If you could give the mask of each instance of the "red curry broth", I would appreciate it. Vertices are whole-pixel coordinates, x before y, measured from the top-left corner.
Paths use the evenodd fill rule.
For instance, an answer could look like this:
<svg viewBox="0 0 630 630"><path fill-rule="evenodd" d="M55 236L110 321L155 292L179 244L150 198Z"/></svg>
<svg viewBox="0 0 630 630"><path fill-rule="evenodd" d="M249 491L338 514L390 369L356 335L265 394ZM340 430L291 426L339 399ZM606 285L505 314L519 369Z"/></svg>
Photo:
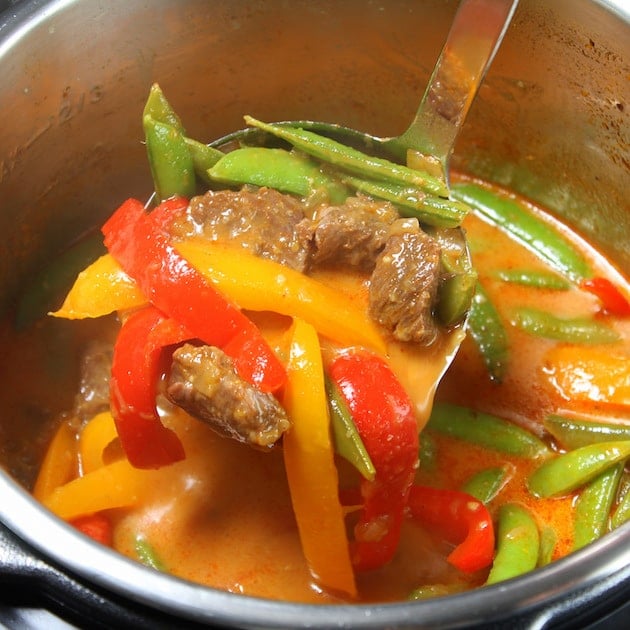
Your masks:
<svg viewBox="0 0 630 630"><path fill-rule="evenodd" d="M229 591L285 600L325 603L340 600L315 585L302 554L291 505L281 451L262 453L216 435L210 428L168 404L162 408L164 423L176 430L186 448L187 460L151 473L140 503L136 508L109 511L114 523L114 548L136 559L135 540L139 535L148 541L172 575ZM502 384L490 382L477 350L468 337L437 392L437 398L496 414L543 435L541 424L545 414L571 407L571 401L562 400L542 372L544 354L554 343L509 328L512 358ZM525 479L537 463L496 453L451 438L435 435L437 447L436 468L418 471L417 483L456 489L475 472L496 465L510 465L514 475L490 507L494 515L501 502L518 501L530 506L542 525L554 526L559 540L553 557L560 557L570 551L572 540L572 496L558 499L534 500L525 488ZM480 280L504 316L511 307L530 304L566 316L591 315L601 308L596 298L577 289L553 292L500 282L490 275L495 268L544 269L539 259L495 228L472 215L464 222ZM459 589L483 585L488 571L468 575L458 572L444 560L450 548L438 535L408 521L404 526L400 547L393 561L381 569L356 576L362 601L404 600L414 588L424 584L447 584ZM50 355L42 339L48 331L73 326L73 346L80 347L85 334L110 338L116 324L110 318L87 323L45 322L32 334L6 339L8 352L17 356L9 374L32 372ZM49 412L20 426L4 427L4 458L24 483L32 484L36 461L51 430L55 413ZM57 410L55 392L63 391L62 407L69 408L70 384L76 376L73 366L59 372L57 382L48 375L30 398L32 405ZM429 394L408 375L424 371L422 353L413 360L403 348L393 365L416 403L425 408ZM606 276L629 291L615 270L574 234L570 237L589 259L598 275ZM24 415L23 390L11 379L16 388L9 387L5 403L18 416ZM40 435L29 467L17 463L34 431ZM286 323L280 318L270 318L266 327L272 344L280 338ZM623 334L622 350L630 353L630 323L618 319L613 325ZM342 480L354 475L345 462L339 461ZM357 299L364 293L360 280L354 283ZM8 452L10 442L22 444L15 452ZM595 403L587 411L594 414L602 410ZM350 290L347 279L342 280L344 290Z"/></svg>

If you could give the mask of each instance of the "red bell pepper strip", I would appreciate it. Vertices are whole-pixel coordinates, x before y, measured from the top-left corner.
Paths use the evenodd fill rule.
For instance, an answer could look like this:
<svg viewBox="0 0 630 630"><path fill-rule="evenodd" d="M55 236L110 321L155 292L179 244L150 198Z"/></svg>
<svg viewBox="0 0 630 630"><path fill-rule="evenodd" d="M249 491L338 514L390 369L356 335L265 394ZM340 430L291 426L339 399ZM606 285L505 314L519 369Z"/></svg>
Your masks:
<svg viewBox="0 0 630 630"><path fill-rule="evenodd" d="M103 226L106 247L127 274L133 278L152 304L169 316L185 325L196 337L208 344L220 347L233 357L240 375L266 392L277 392L286 382L286 371L253 322L246 317L237 306L226 299L193 267L178 253L171 242L168 228L176 217L186 209L187 201L181 197L165 201L148 215L139 200L131 199L126 200Z"/></svg>
<svg viewBox="0 0 630 630"><path fill-rule="evenodd" d="M131 314L124 322L120 330L114 347L110 393L112 412L122 447L130 463L137 468L157 468L182 460L185 456L183 447L177 435L161 423L156 408L157 385L162 368L161 359L164 348L195 337L186 327L167 317L151 305Z"/></svg>
<svg viewBox="0 0 630 630"><path fill-rule="evenodd" d="M412 517L425 525L438 530L448 541L457 545L447 558L448 562L460 570L466 572L473 572L490 566L493 559L495 537L492 519L488 510L482 502L467 494L459 491L413 485L410 492L408 506Z"/></svg>
<svg viewBox="0 0 630 630"><path fill-rule="evenodd" d="M97 542L107 546L112 546L112 536L113 538L112 526L108 518L103 514L98 513L74 519L69 523L74 527Z"/></svg>
<svg viewBox="0 0 630 630"><path fill-rule="evenodd" d="M580 284L581 288L595 295L601 300L604 310L613 315L625 317L630 316L630 303L614 284L604 277L594 277L583 280Z"/></svg>
<svg viewBox="0 0 630 630"><path fill-rule="evenodd" d="M418 461L418 429L412 402L402 386L383 358L363 351L352 353L344 353L335 358L329 367L329 375L340 391L347 404L358 431L376 470L374 481L362 480L361 485L363 508L354 532L355 539L351 546L353 566L359 571L375 569L390 561L398 546L405 509Z"/></svg>

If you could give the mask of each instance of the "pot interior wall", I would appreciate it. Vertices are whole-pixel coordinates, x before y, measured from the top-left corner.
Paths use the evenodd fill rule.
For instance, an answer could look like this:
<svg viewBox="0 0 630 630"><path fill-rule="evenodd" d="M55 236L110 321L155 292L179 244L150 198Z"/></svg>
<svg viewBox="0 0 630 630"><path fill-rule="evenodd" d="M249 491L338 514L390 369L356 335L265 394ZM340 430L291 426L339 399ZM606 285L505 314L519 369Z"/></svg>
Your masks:
<svg viewBox="0 0 630 630"><path fill-rule="evenodd" d="M341 123L384 136L401 132L413 115L456 8L456 0L293 0L173 0L88 2L63 0L47 3L35 0L19 7L19 21L0 17L0 100L4 121L0 128L0 308L10 309L29 277L79 235L100 224L116 205L128 196L145 196L151 187L139 119L150 84L158 81L196 139L209 140L242 126L243 113L269 120L309 118ZM580 0L521 0L515 19L475 104L456 151L454 167L511 187L564 216L630 274L630 207L627 199L630 89L630 15L608 10L603 2ZM13 416L5 410L4 425Z"/></svg>

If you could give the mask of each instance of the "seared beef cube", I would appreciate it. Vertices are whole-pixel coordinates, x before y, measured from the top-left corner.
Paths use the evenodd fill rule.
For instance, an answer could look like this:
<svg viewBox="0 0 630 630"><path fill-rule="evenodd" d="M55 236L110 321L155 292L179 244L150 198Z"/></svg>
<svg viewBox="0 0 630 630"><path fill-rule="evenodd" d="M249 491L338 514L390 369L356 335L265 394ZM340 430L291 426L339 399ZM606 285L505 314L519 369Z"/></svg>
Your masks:
<svg viewBox="0 0 630 630"><path fill-rule="evenodd" d="M363 197L355 197L347 200L343 205L326 207L320 210L314 222L312 265L340 266L347 265L353 268L368 270L373 269L377 256L383 248L389 233L389 226L399 215L389 202L376 202Z"/></svg>
<svg viewBox="0 0 630 630"><path fill-rule="evenodd" d="M75 398L75 404L74 413L80 421L87 421L100 412L109 410L110 402L109 385L110 381L113 351L112 343L102 342L91 342L81 360L79 380L79 391Z"/></svg>
<svg viewBox="0 0 630 630"><path fill-rule="evenodd" d="M262 392L239 376L230 357L216 347L186 344L174 351L166 391L168 398L192 416L210 424L218 433L255 446L271 447L290 426L285 411L273 395Z"/></svg>
<svg viewBox="0 0 630 630"><path fill-rule="evenodd" d="M192 197L185 219L173 227L173 232L176 237L182 238L198 235L212 241L221 241L239 245L255 255L275 261L300 271L305 269L308 256L308 242L303 241L296 226L304 217L303 207L297 199L268 188L252 189L246 187L239 191L209 191L202 196Z"/></svg>
<svg viewBox="0 0 630 630"><path fill-rule="evenodd" d="M434 239L422 231L414 220L399 220L392 226L392 230L384 249L378 258L371 279L369 295L370 313L373 318L392 332L395 338L401 341L430 345L437 337L438 329L432 313L437 294L440 269L440 246Z"/></svg>

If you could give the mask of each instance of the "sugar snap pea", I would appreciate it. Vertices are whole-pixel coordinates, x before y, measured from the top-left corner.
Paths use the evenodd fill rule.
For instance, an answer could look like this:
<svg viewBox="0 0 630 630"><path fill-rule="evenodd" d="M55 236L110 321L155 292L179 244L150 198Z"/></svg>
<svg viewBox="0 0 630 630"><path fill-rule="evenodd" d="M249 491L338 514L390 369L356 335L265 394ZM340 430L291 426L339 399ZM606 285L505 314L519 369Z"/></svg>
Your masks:
<svg viewBox="0 0 630 630"><path fill-rule="evenodd" d="M512 324L530 334L541 337L578 344L590 344L613 343L619 340L619 334L613 329L591 318L584 317L566 318L557 317L551 313L533 308L525 307L514 310L511 319Z"/></svg>
<svg viewBox="0 0 630 630"><path fill-rule="evenodd" d="M568 418L555 414L550 414L544 419L543 423L547 431L566 449L574 449L591 444L601 442L630 440L630 423L621 424L605 423L599 421Z"/></svg>
<svg viewBox="0 0 630 630"><path fill-rule="evenodd" d="M611 510L624 466L622 462L602 472L584 487L577 499L574 510L574 531L573 550L579 549L599 538L607 529Z"/></svg>
<svg viewBox="0 0 630 630"><path fill-rule="evenodd" d="M448 198L449 192L445 184L441 179L384 159L370 156L353 148L326 137L305 129L264 123L250 116L244 116L247 124L261 129L288 142L296 148L322 161L330 163L344 170L362 177L381 180L400 185L411 184L430 194Z"/></svg>
<svg viewBox="0 0 630 630"><path fill-rule="evenodd" d="M464 483L461 488L462 491L474 497L485 504L487 504L495 498L508 481L511 473L506 466L501 466L482 470L475 474Z"/></svg>
<svg viewBox="0 0 630 630"><path fill-rule="evenodd" d="M158 84L156 82L151 86L143 112L143 117L147 115L154 120L171 126L180 134L185 136L186 132L180 118L172 107Z"/></svg>
<svg viewBox="0 0 630 630"><path fill-rule="evenodd" d="M611 529L615 529L630 520L630 474L624 473L619 484L620 488L617 499L617 504L611 518Z"/></svg>
<svg viewBox="0 0 630 630"><path fill-rule="evenodd" d="M452 326L458 324L470 311L477 284L477 273L471 270L467 272L457 273L451 276L447 277L440 283L438 291L438 301L436 311L438 317L441 323L446 326Z"/></svg>
<svg viewBox="0 0 630 630"><path fill-rule="evenodd" d="M160 200L164 200L176 195L187 197L192 196L196 190L196 183L193 159L184 137L181 132L172 125L155 120L150 114L143 116L143 123L148 159L154 183L155 192Z"/></svg>
<svg viewBox="0 0 630 630"><path fill-rule="evenodd" d="M436 584L431 584L419 587L416 589L409 595L408 599L413 601L429 599L436 597L444 596L458 592L462 590L462 588L456 585Z"/></svg>
<svg viewBox="0 0 630 630"><path fill-rule="evenodd" d="M590 266L580 252L555 229L528 211L512 197L490 190L475 183L456 183L452 188L452 196L465 202L485 219L500 227L536 255L545 261L553 268L573 282L578 282L593 275Z"/></svg>
<svg viewBox="0 0 630 630"><path fill-rule="evenodd" d="M390 183L385 183L372 180L349 176L341 176L342 181L358 191L374 197L389 201L396 206L401 216L417 218L422 224L443 227L454 227L459 226L469 211L468 207L461 202L427 194L417 188Z"/></svg>
<svg viewBox="0 0 630 630"><path fill-rule="evenodd" d="M625 460L630 457L630 441L613 441L587 445L547 460L528 477L526 484L530 492L535 496L541 498L546 498L563 495L584 485L606 470Z"/></svg>
<svg viewBox="0 0 630 630"><path fill-rule="evenodd" d="M552 527L547 525L540 529L540 543L538 563L537 563L539 567L545 566L551 562L553 558L553 553L558 541L558 536L555 529Z"/></svg>
<svg viewBox="0 0 630 630"><path fill-rule="evenodd" d="M463 237L459 239L452 236L454 231L432 228L427 230L438 242L441 247L441 265L444 272L439 284L438 291L436 312L439 319L444 326L453 326L461 322L471 308L472 300L476 290L478 277L477 272L472 266L467 243Z"/></svg>
<svg viewBox="0 0 630 630"><path fill-rule="evenodd" d="M489 585L512 578L533 570L537 566L540 546L540 536L537 523L529 510L521 504L509 503L501 506L498 517L497 550L493 564L486 582Z"/></svg>
<svg viewBox="0 0 630 630"><path fill-rule="evenodd" d="M497 310L487 293L481 284L477 281L470 309L468 324L469 333L480 353L491 379L500 382L503 378L506 370L509 357L508 340L505 328Z"/></svg>
<svg viewBox="0 0 630 630"><path fill-rule="evenodd" d="M193 162L194 169L197 176L208 184L212 181L209 177L207 171L212 167L224 156L224 152L190 138L184 136L184 140L189 149Z"/></svg>
<svg viewBox="0 0 630 630"><path fill-rule="evenodd" d="M448 403L440 402L434 404L427 427L433 430L497 451L530 458L549 455L550 451L546 444L535 435L513 423L493 415Z"/></svg>
<svg viewBox="0 0 630 630"><path fill-rule="evenodd" d="M162 560L159 558L154 549L144 537L144 536L139 535L135 537L134 545L134 549L139 560L145 565L158 571L165 572L167 571L166 567Z"/></svg>
<svg viewBox="0 0 630 630"><path fill-rule="evenodd" d="M325 384L331 420L335 451L355 467L364 478L370 481L374 479L376 472L375 468L359 434L344 399L331 379L326 376Z"/></svg>
<svg viewBox="0 0 630 630"><path fill-rule="evenodd" d="M518 269L499 269L494 271L492 275L499 280L506 282L540 289L557 290L568 290L572 284L562 277L554 273L536 270Z"/></svg>
<svg viewBox="0 0 630 630"><path fill-rule="evenodd" d="M349 193L348 189L336 179L330 177L321 170L318 164L305 155L277 148L255 147L244 147L227 153L208 170L208 175L212 181L231 185L242 184L251 184L259 186L267 186L283 192L305 197L320 189L326 190L330 199L334 203L343 202Z"/></svg>

